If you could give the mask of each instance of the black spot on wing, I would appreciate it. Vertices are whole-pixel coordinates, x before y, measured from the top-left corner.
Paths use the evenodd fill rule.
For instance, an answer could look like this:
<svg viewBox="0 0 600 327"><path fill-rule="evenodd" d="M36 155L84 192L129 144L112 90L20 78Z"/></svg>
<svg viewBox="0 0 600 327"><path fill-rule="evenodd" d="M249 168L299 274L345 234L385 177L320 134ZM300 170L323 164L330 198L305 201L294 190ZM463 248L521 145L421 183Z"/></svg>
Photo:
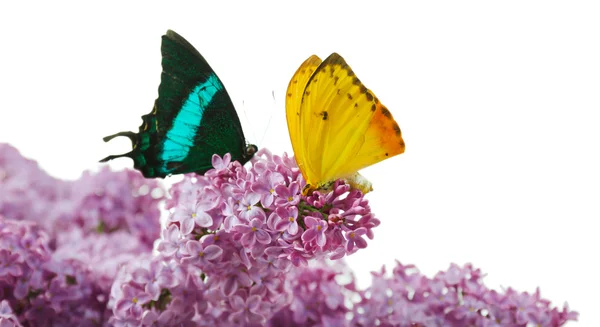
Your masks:
<svg viewBox="0 0 600 327"><path fill-rule="evenodd" d="M393 126L394 132L395 130L396 135L399 135L397 136L401 135L401 131L400 128L396 122L394 122Z"/></svg>
<svg viewBox="0 0 600 327"><path fill-rule="evenodd" d="M391 118L391 114L389 110L384 106L382 106L381 109L383 115L387 118Z"/></svg>

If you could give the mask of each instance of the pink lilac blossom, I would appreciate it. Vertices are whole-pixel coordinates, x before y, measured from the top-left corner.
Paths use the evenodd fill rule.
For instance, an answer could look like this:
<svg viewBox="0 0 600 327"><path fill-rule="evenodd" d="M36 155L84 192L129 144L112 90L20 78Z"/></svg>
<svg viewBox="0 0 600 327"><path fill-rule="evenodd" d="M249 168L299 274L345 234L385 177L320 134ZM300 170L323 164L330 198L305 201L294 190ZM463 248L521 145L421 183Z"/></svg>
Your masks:
<svg viewBox="0 0 600 327"><path fill-rule="evenodd" d="M6 143L0 143L0 214L11 219L35 221L48 230L53 230L54 219L51 219L56 208L61 207L58 203L69 197L71 189L70 182L55 179L42 170L35 161L23 157L17 149Z"/></svg>
<svg viewBox="0 0 600 327"><path fill-rule="evenodd" d="M54 242L60 233L75 228L80 230L86 235L124 231L135 236L150 249L160 233L160 210L157 204L164 199L165 191L157 180L145 179L138 171L130 170L114 172L104 167L97 173L86 172L76 181L64 181L53 178L40 169L36 162L25 158L14 148L7 144L0 143L0 214L11 219L35 221L46 230L50 238L50 247L55 248Z"/></svg>
<svg viewBox="0 0 600 327"><path fill-rule="evenodd" d="M157 180L145 179L138 171L132 170L114 172L104 166L99 172L95 173L86 172L72 184L73 190L69 200L70 208L68 212L62 213L58 225L65 229L76 227L83 231L86 235L101 233L112 233L118 231L124 231L138 238L146 247L151 249L155 240L160 236L160 210L157 204L164 198L164 191Z"/></svg>
<svg viewBox="0 0 600 327"><path fill-rule="evenodd" d="M48 243L49 237L37 224L32 222L11 220L0 217L0 297L3 301L4 312L7 304L13 309L12 313L21 324L35 326L67 326L92 324L96 322L105 320L106 306L102 291L98 286L91 273L79 261L67 259L61 260L54 260Z"/></svg>
<svg viewBox="0 0 600 327"><path fill-rule="evenodd" d="M9 302L7 300L4 300L0 301L0 327L19 327L23 326L19 323L17 316L13 313L12 307L11 309Z"/></svg>
<svg viewBox="0 0 600 327"><path fill-rule="evenodd" d="M375 217L362 193L337 180L330 192L302 196L300 192L305 183L292 157L271 155L266 149L258 152L248 169L233 161L229 155L213 157L213 168L202 176L190 174L170 189L170 198L164 198L158 181L144 179L137 171L85 173L78 181L60 181L45 174L33 161L25 159L12 147L0 143L0 215L14 216L15 220L0 218L0 327L28 325L161 326L409 326L561 326L578 316L565 305L560 311L538 293L520 293L510 288L501 292L489 289L482 283L483 273L469 265L454 266L430 279L420 274L414 266L398 264L389 277L384 270L373 274L373 283L367 290L359 290L350 271L340 259L366 247L380 221ZM169 215L153 256L150 251L159 233L159 202L164 200Z"/></svg>
<svg viewBox="0 0 600 327"><path fill-rule="evenodd" d="M308 266L293 270L289 274L286 279L286 290L294 295L291 303L275 314L269 321L267 326L271 327L282 326L298 327L303 326L349 326L349 321L345 316L351 312L351 304L348 300L352 298L355 292L354 278L341 259L334 262L323 260L315 260Z"/></svg>
<svg viewBox="0 0 600 327"><path fill-rule="evenodd" d="M562 310L550 307L550 301L541 298L538 288L532 295L526 292L520 293L510 288L500 292L488 289L483 283L483 273L468 263L462 267L452 264L448 270L437 274L432 278L425 277L412 265L403 265L399 261L389 277L384 268L373 274L372 287L359 292L361 300L354 307L354 316L350 326L372 326L376 324L380 326L482 326L513 326L517 327L536 326L552 327L561 326L570 320L577 320L578 313L569 310L566 303Z"/></svg>
<svg viewBox="0 0 600 327"><path fill-rule="evenodd" d="M165 264L178 265L200 287L204 305L196 311L196 316L230 324L251 325L264 324L274 313L291 301L291 293L284 291L286 276L294 266L301 266L316 258L331 256L342 257L366 246L361 237L371 231L367 236L372 238L372 229L379 225L362 194L340 181L335 183L333 192L326 194L315 193L309 197L301 197L300 192L304 182L294 161L286 156L275 156L263 149L256 154L249 169L230 161L230 155L212 158L215 168L202 176L190 174L170 189L171 198L166 204L171 214L158 246L159 256L154 259ZM132 278L121 286L122 290L115 296L114 321L142 320L146 316L156 319L171 308L171 303L179 301L177 288L188 281L184 274L177 279L177 285L163 288L168 297L155 299L158 293L153 292L153 301L170 301L162 311L148 300L148 283ZM356 237L350 232L359 230Z"/></svg>

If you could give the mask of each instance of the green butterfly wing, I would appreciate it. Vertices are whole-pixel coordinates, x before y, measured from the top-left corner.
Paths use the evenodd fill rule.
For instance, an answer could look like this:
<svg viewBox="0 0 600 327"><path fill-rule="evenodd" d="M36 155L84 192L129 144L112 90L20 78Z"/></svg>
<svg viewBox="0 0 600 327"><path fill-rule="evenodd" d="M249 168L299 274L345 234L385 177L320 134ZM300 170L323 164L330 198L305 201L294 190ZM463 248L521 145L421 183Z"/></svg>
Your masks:
<svg viewBox="0 0 600 327"><path fill-rule="evenodd" d="M231 153L232 159L244 164L253 156L257 149L255 145L247 145L239 119L231 100L223 84L207 62L191 44L175 32L169 30L162 38L162 72L158 98L151 113L142 116L143 123L137 134L132 132L123 132L103 138L107 141L117 136L126 136L132 140L133 150L125 154L109 156L101 160L102 162L121 157L129 157L133 159L135 168L141 171L145 177L163 177L167 175L194 172L201 174L212 168L212 154L222 155Z"/></svg>

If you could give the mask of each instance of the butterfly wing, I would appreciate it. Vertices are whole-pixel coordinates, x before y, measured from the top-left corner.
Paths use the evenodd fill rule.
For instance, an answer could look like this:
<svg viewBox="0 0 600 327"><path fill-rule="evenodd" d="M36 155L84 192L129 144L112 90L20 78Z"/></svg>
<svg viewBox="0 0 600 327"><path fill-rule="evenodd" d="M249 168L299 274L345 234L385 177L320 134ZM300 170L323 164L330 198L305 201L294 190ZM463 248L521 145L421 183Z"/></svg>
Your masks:
<svg viewBox="0 0 600 327"><path fill-rule="evenodd" d="M286 106L286 116L290 138L297 163L306 181L308 177L305 173L305 159L307 155L303 153L303 140L300 136L300 107L305 88L310 78L322 62L320 58L315 55L313 55L306 60L305 60L295 73L290 81L287 89Z"/></svg>
<svg viewBox="0 0 600 327"><path fill-rule="evenodd" d="M159 97L156 102L158 128L162 141L158 146L158 161L165 173L179 173L192 171L202 173L212 167L211 159L213 154L223 155L229 152L234 160L246 162L245 154L246 144L240 121L232 102L222 82L200 53L182 37L171 30L164 35L161 49L163 70L159 90Z"/></svg>
<svg viewBox="0 0 600 327"><path fill-rule="evenodd" d="M306 85L300 105L299 138L303 140L301 148L308 184L314 189L337 179L350 177L361 169L403 152L405 147L400 129L389 111L379 101L372 92L364 86L340 55L333 53L321 63Z"/></svg>
<svg viewBox="0 0 600 327"><path fill-rule="evenodd" d="M116 136L127 136L132 140L133 150L126 154L107 157L101 161L105 161L124 156L134 159L134 167L142 172L145 177L163 177L170 174L194 172L201 174L212 168L212 155L230 153L233 159L243 164L251 158L256 149L252 144L247 147L239 119L230 98L221 81L207 62L193 46L182 37L170 29L162 38L161 52L163 69L159 89L159 96L156 100L152 112L142 117L143 123L137 134L130 132L122 132L105 138L105 142Z"/></svg>

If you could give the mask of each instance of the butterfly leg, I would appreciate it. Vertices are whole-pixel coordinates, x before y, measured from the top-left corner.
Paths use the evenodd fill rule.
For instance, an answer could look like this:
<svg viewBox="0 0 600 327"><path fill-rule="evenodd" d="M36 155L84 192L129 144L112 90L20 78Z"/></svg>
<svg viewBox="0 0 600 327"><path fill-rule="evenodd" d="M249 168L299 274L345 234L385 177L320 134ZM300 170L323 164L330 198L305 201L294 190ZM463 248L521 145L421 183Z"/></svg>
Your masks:
<svg viewBox="0 0 600 327"><path fill-rule="evenodd" d="M132 145L134 145L137 139L137 134L130 131L125 131L127 132L120 132L103 138L104 142L107 142L111 140L116 137L123 136L124 136L130 139L132 143Z"/></svg>
<svg viewBox="0 0 600 327"><path fill-rule="evenodd" d="M131 151L129 152L124 154L116 155L111 155L106 157L99 161L100 162L107 162L107 161L122 157L127 157L132 158L133 151Z"/></svg>

